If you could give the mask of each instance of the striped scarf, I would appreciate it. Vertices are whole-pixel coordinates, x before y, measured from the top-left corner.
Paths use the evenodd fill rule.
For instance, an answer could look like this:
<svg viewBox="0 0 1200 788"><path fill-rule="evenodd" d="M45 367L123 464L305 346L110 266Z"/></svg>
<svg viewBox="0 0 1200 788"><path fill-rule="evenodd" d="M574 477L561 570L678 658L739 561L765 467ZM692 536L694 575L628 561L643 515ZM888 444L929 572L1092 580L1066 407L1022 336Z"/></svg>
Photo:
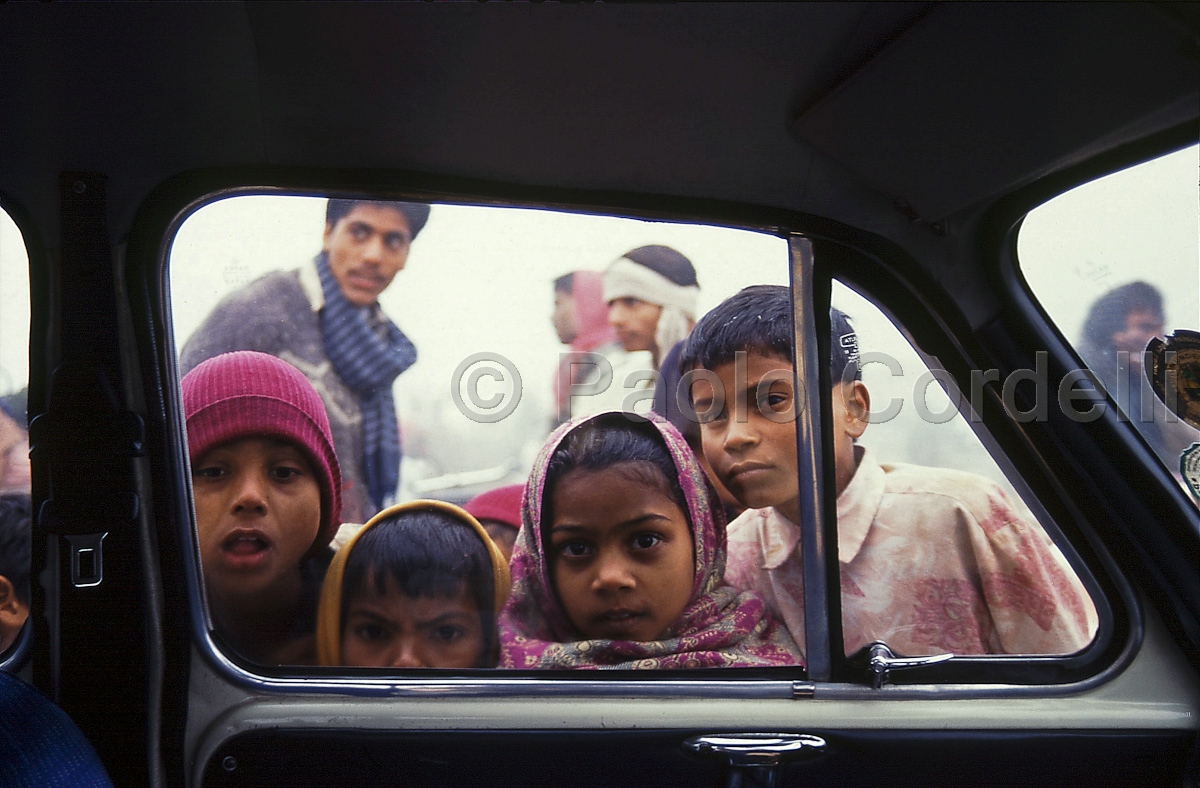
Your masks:
<svg viewBox="0 0 1200 788"><path fill-rule="evenodd" d="M319 315L326 353L345 384L358 394L362 403L365 471L369 494L376 507L383 508L387 497L395 493L398 485L401 450L392 389L394 379L416 361L416 348L400 329L377 310L379 320L373 328L370 318L372 308L359 308L346 300L329 267L323 251L316 260L324 297L324 305Z"/></svg>

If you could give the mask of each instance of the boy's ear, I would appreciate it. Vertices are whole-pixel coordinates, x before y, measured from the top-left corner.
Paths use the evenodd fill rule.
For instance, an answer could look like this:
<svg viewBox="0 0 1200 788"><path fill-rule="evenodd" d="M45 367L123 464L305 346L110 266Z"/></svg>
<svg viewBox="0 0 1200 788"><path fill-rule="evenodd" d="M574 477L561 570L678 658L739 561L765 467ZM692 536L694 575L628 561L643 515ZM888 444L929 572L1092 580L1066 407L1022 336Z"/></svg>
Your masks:
<svg viewBox="0 0 1200 788"><path fill-rule="evenodd" d="M845 422L841 425L847 435L854 439L860 438L869 423L870 403L870 398L868 389L862 381L856 380L847 383L840 384L838 393L843 399L845 406L843 417Z"/></svg>
<svg viewBox="0 0 1200 788"><path fill-rule="evenodd" d="M25 606L17 596L15 587L7 577L0 575L0 641L7 640L7 636L18 630L27 616L28 612Z"/></svg>
<svg viewBox="0 0 1200 788"><path fill-rule="evenodd" d="M6 576L0 575L0 612L6 612L11 608L19 604L15 593L15 589L12 583Z"/></svg>

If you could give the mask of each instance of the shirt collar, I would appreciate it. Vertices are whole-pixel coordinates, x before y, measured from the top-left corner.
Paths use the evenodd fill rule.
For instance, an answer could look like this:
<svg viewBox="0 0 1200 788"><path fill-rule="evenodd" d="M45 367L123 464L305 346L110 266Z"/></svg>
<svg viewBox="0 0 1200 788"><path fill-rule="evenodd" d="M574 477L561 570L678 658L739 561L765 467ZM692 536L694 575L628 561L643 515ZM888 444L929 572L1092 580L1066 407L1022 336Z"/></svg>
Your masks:
<svg viewBox="0 0 1200 788"><path fill-rule="evenodd" d="M855 451L859 458L858 466L850 482L837 499L839 562L848 563L856 557L863 544L883 498L885 483L885 473L872 454L863 447L856 446Z"/></svg>
<svg viewBox="0 0 1200 788"><path fill-rule="evenodd" d="M882 500L885 482L885 474L882 468L864 447L856 447L859 463L851 482L837 499L839 563L848 563L856 557L862 546ZM776 569L789 559L794 552L799 555L801 527L783 515L775 508L764 510L760 538L763 569Z"/></svg>

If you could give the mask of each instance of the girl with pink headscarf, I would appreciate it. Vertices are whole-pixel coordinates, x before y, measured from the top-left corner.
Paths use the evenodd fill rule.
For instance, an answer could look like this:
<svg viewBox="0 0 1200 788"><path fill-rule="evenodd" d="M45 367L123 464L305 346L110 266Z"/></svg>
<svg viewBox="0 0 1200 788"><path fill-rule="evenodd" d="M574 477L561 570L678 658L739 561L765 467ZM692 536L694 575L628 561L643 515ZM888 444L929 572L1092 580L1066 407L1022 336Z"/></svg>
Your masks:
<svg viewBox="0 0 1200 788"><path fill-rule="evenodd" d="M759 596L724 585L725 522L720 503L691 449L673 426L656 416L647 418L625 413L606 413L569 422L556 430L542 450L526 487L522 526L512 558L513 592L500 617L501 667L520 669L543 668L640 669L774 666L801 663L795 644L770 616Z"/></svg>

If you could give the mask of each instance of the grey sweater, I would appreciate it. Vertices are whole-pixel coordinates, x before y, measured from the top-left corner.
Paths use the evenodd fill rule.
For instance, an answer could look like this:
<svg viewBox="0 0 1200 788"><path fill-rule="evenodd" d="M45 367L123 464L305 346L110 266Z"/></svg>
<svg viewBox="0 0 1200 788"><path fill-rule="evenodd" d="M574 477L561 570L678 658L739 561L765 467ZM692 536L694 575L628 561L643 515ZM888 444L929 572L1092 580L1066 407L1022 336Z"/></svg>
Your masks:
<svg viewBox="0 0 1200 788"><path fill-rule="evenodd" d="M186 342L180 356L181 376L203 361L225 352L248 350L264 352L285 360L302 371L322 398L328 414L343 481L343 522L363 523L376 512L365 482L365 469L362 404L357 394L344 383L334 368L325 350L318 311L300 284L300 270L271 272L227 296L220 302Z"/></svg>

